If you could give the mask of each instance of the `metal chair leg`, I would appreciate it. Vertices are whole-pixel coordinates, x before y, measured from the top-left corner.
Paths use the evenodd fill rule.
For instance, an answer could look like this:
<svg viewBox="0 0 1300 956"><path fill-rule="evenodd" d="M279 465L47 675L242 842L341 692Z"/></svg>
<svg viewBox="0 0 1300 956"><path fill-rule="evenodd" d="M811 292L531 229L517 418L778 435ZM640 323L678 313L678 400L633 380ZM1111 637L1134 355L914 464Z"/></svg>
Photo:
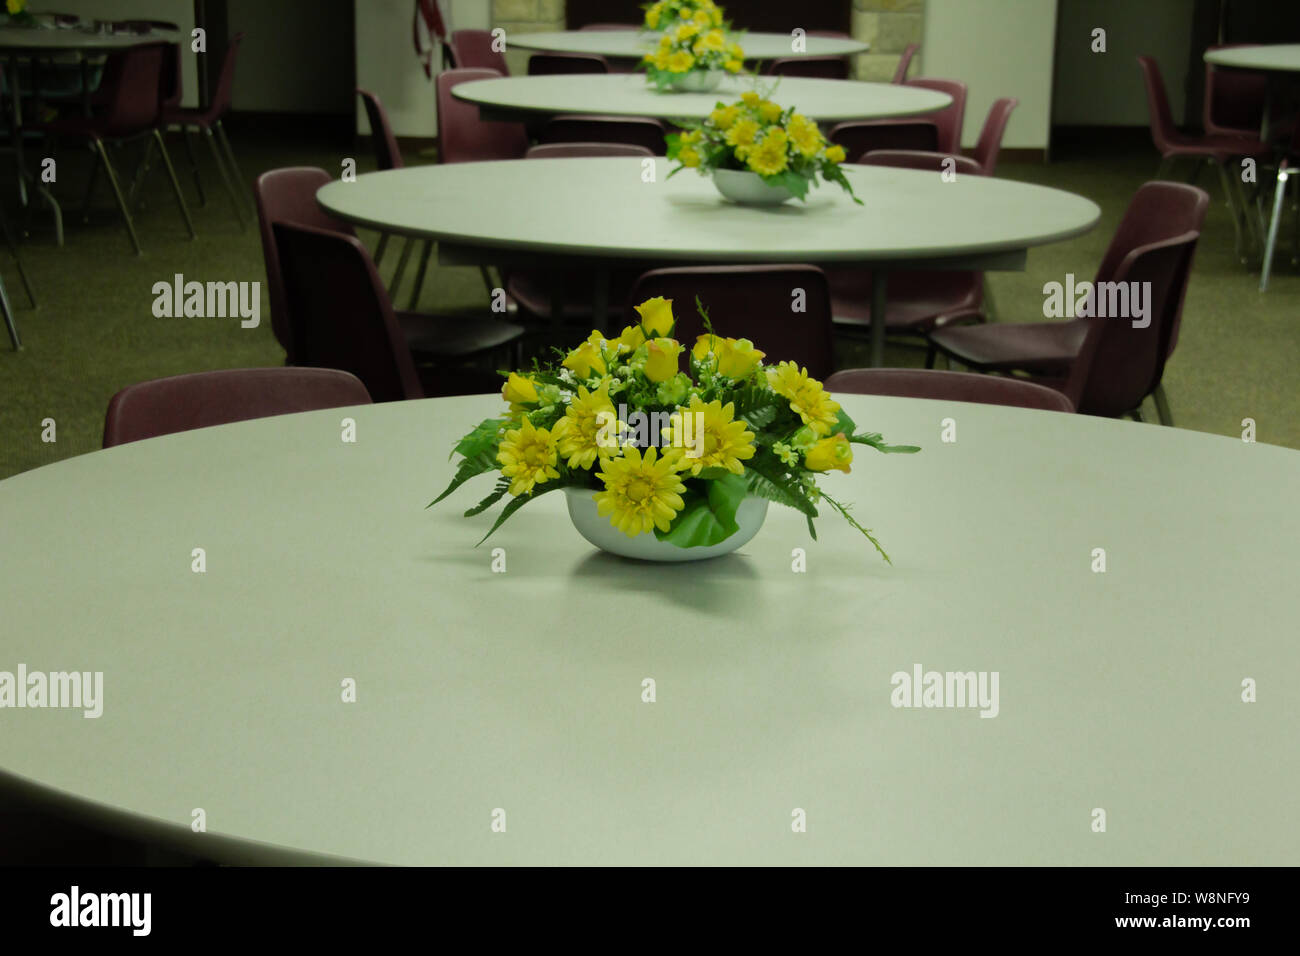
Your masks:
<svg viewBox="0 0 1300 956"><path fill-rule="evenodd" d="M419 264L416 275L415 282L408 305L408 311L415 311L418 307L419 299L433 247L433 240L425 240Z"/></svg>
<svg viewBox="0 0 1300 956"><path fill-rule="evenodd" d="M128 205L120 187L117 176L114 170L103 142L94 138L93 143L98 153L112 188L128 232L131 243L137 255L142 255L142 250L140 246Z"/></svg>
<svg viewBox="0 0 1300 956"><path fill-rule="evenodd" d="M497 286L487 266L480 266L480 271L489 297L494 296Z"/></svg>
<svg viewBox="0 0 1300 956"><path fill-rule="evenodd" d="M374 264L378 270L385 253L389 239L389 234L385 233L381 233L379 239L373 258Z"/></svg>
<svg viewBox="0 0 1300 956"><path fill-rule="evenodd" d="M224 185L234 208L241 230L245 228L245 224L242 204L236 192L235 186L226 167L219 145L212 129L207 127L203 132Z"/></svg>
<svg viewBox="0 0 1300 956"><path fill-rule="evenodd" d="M151 138L146 141L145 152L134 174L131 186L128 192L128 199L133 209L139 209L143 205L137 200L143 185L147 179L153 152L154 140Z"/></svg>
<svg viewBox="0 0 1300 956"><path fill-rule="evenodd" d="M5 323L14 351L22 351L22 346L8 297L2 280L0 280L0 309L3 313Z"/></svg>
<svg viewBox="0 0 1300 956"><path fill-rule="evenodd" d="M153 137L156 142L174 192L175 197L191 239L197 238L195 230L184 199L174 167L172 163L160 129L153 129Z"/></svg>
<svg viewBox="0 0 1300 956"><path fill-rule="evenodd" d="M1281 218L1289 172L1284 162L1279 168L1271 218L1264 250L1259 291L1262 293L1267 291L1275 249L1277 236Z"/></svg>
<svg viewBox="0 0 1300 956"><path fill-rule="evenodd" d="M181 127L181 136L185 147L201 208L207 206L206 194L203 188L198 165L192 142L191 130L187 127Z"/></svg>
<svg viewBox="0 0 1300 956"><path fill-rule="evenodd" d="M32 308L37 308L37 303L32 288L20 255L17 244L10 229L8 221L3 212L4 208L0 207L0 229L3 233L5 241L10 252L13 257L23 286Z"/></svg>
<svg viewBox="0 0 1300 956"><path fill-rule="evenodd" d="M223 122L219 118L214 124L216 134L228 160L230 172L237 189L239 195L250 207L255 209L255 203L252 199L250 193L245 187L245 182L240 172L239 167L228 137L224 129Z"/></svg>
<svg viewBox="0 0 1300 956"><path fill-rule="evenodd" d="M90 217L91 204L101 161L101 154L92 144L91 149L93 157L92 166L88 178L82 214L83 223L89 223Z"/></svg>
<svg viewBox="0 0 1300 956"><path fill-rule="evenodd" d="M1174 423L1167 397L1162 383L1158 383L1153 393L1153 398L1156 408L1159 420L1162 425L1173 427Z"/></svg>
<svg viewBox="0 0 1300 956"><path fill-rule="evenodd" d="M1240 260L1245 264L1248 260L1246 254L1242 225L1242 211L1237 209L1236 191L1225 165L1215 162L1215 166L1218 171L1227 204L1233 221L1235 238L1235 250Z"/></svg>

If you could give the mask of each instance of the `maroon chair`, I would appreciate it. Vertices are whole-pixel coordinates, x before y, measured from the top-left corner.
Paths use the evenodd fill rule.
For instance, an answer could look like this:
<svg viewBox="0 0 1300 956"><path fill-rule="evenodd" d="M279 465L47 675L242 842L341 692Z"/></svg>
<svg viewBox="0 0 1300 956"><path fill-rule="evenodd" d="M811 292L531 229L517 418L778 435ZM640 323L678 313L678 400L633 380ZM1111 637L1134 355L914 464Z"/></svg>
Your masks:
<svg viewBox="0 0 1300 956"><path fill-rule="evenodd" d="M1281 159L1278 166L1272 210L1265 242L1259 290L1262 293L1267 291L1272 269L1272 265L1288 182L1296 176L1296 169L1300 164L1300 123L1293 128L1288 154ZM1300 206L1297 210L1295 246L1292 261L1293 265L1300 264Z"/></svg>
<svg viewBox="0 0 1300 956"><path fill-rule="evenodd" d="M528 75L563 75L586 74L606 74L610 72L609 62L603 56L587 54L568 54L536 53L530 57L527 69Z"/></svg>
<svg viewBox="0 0 1300 956"><path fill-rule="evenodd" d="M1254 236L1256 229L1255 217L1243 192L1236 164L1241 158L1252 158L1262 163L1272 157L1270 146L1256 138L1228 135L1191 136L1180 132L1174 123L1165 86L1158 66L1151 56L1137 56L1143 72L1149 109L1152 140L1163 158L1155 178L1165 178L1175 160L1190 158L1216 167L1233 220L1237 253L1243 262L1247 261L1247 234Z"/></svg>
<svg viewBox="0 0 1300 956"><path fill-rule="evenodd" d="M292 224L353 236L351 226L327 214L315 199L317 191L332 180L325 170L309 167L296 167L268 171L255 181L255 190L266 270L273 332L286 352L286 364L316 364L304 361L296 346L279 250L273 228L279 224ZM410 349L420 360L441 363L459 362L479 356L489 357L522 337L522 328L478 311L446 315L432 315L409 312L396 312L396 320Z"/></svg>
<svg viewBox="0 0 1300 956"><path fill-rule="evenodd" d="M333 231L279 222L272 227L281 268L297 365L343 369L359 377L376 402L421 398L425 395L385 288L364 246L355 237Z"/></svg>
<svg viewBox="0 0 1300 956"><path fill-rule="evenodd" d="M673 338L690 348L706 330L695 303L697 296L707 310L713 331L722 337L749 338L765 355L766 364L792 360L818 379L830 373L833 367L830 294L825 275L818 267L806 265L738 265L656 269L642 275L627 299L626 320L629 325L640 321L633 307L651 297L662 296L673 301L673 310L677 323ZM795 290L803 290L804 312L793 312Z"/></svg>
<svg viewBox="0 0 1300 956"><path fill-rule="evenodd" d="M377 169L383 171L404 168L404 161L385 109L378 96L367 90L356 87L356 92L361 98L370 128ZM377 268L381 264L390 238L389 233L381 233L373 259ZM395 275L394 290L400 281L413 241L407 238L403 244L403 252L399 262L399 270ZM418 296L420 288L418 284L414 295Z"/></svg>
<svg viewBox="0 0 1300 956"><path fill-rule="evenodd" d="M452 31L447 47L452 55L452 67L457 70L472 69L491 69L502 76L509 76L509 71L504 55L500 52L493 49L493 37L491 32L486 30L468 29Z"/></svg>
<svg viewBox="0 0 1300 956"><path fill-rule="evenodd" d="M1206 61L1204 80L1203 125L1205 134L1216 136L1232 136L1258 140L1269 99L1269 83L1266 75L1258 72L1219 68ZM1207 51L1244 46L1249 44L1224 44L1209 47Z"/></svg>
<svg viewBox="0 0 1300 956"><path fill-rule="evenodd" d="M142 253L128 204L106 146L149 136L163 158L177 203L191 239L196 236L162 133L162 99L171 91L166 89L163 80L167 59L172 55L167 43L138 45L123 52L118 64L118 72L105 111L87 116L71 116L25 127L23 132L40 131L48 139L84 139L95 154L86 195L87 210L92 196L98 169L103 166L112 187L132 245L137 255Z"/></svg>
<svg viewBox="0 0 1300 956"><path fill-rule="evenodd" d="M613 157L653 157L653 153L645 147L631 144L596 142L559 142L536 145L530 148L525 155L525 159Z"/></svg>
<svg viewBox="0 0 1300 956"><path fill-rule="evenodd" d="M875 368L836 371L823 383L829 392L968 402L1073 413L1075 409L1067 396L1058 390L1028 381L1006 377L927 369Z"/></svg>
<svg viewBox="0 0 1300 956"><path fill-rule="evenodd" d="M499 77L503 74L490 69L476 68L459 68L441 72L436 78L437 128L439 162L446 163L514 159L522 158L529 145L522 124L509 122L486 122L480 119L478 106L455 98L451 91L460 83Z"/></svg>
<svg viewBox="0 0 1300 956"><path fill-rule="evenodd" d="M235 65L239 47L246 34L236 33L227 46L214 92L207 107L195 109L179 107L179 94L174 102L164 108L162 117L164 126L180 128L189 150L188 139L190 131L199 132L208 143L215 164L233 205L241 228L245 227L244 205L246 196L241 174L222 121L230 109ZM197 183L198 171L191 152L190 157Z"/></svg>
<svg viewBox="0 0 1300 956"><path fill-rule="evenodd" d="M983 273L968 271L904 271L890 274L887 293L886 332L896 335L926 336L935 328L959 322L983 322ZM827 270L832 296L832 308L836 332L852 337L869 338L871 324L872 272L867 268L835 267ZM863 164L927 171L938 176L950 159L957 175L984 175L983 169L973 160L959 155L951 156L935 152L882 150L869 152L859 161Z"/></svg>
<svg viewBox="0 0 1300 956"><path fill-rule="evenodd" d="M952 100L949 106L923 117L844 122L833 127L830 134L831 141L842 146L853 161L868 152L878 149L900 149L943 152L949 154L960 154L967 90L967 84L959 81L927 78L906 81L903 85L929 89L948 94Z"/></svg>
<svg viewBox="0 0 1300 956"><path fill-rule="evenodd" d="M955 327L935 330L930 336L933 347L968 367L984 371L1023 371L1061 389L1083 414L1115 417L1128 414L1140 420L1140 405L1149 394L1154 397L1161 422L1173 425L1161 382L1165 364L1176 342L1190 269L1208 203L1208 194L1194 186L1164 182L1147 182L1134 195L1098 269L1096 283L1150 283L1146 327L1134 328L1132 317L1081 317L1066 321Z"/></svg>
<svg viewBox="0 0 1300 956"><path fill-rule="evenodd" d="M891 82L895 85L900 85L906 81L908 69L915 54L919 48L919 44L912 43L907 45L901 56L894 75Z"/></svg>
<svg viewBox="0 0 1300 956"><path fill-rule="evenodd" d="M766 75L779 76L789 76L844 80L850 79L850 66L848 58L844 56L794 56L775 59L769 62L762 72Z"/></svg>
<svg viewBox="0 0 1300 956"><path fill-rule="evenodd" d="M990 177L994 175L1006 127L1012 112L1018 104L1018 98L1011 97L997 99L991 106L971 157L979 164L983 175Z"/></svg>
<svg viewBox="0 0 1300 956"><path fill-rule="evenodd" d="M362 382L349 372L323 368L247 368L185 374L131 385L117 392L110 401L105 420L102 445L107 448L152 437L247 420L324 409L371 404L371 398Z"/></svg>
<svg viewBox="0 0 1300 956"><path fill-rule="evenodd" d="M654 155L665 156L667 130L663 123L656 119L649 118L561 115L550 120L541 130L537 138L541 144L587 142L617 143L644 147Z"/></svg>

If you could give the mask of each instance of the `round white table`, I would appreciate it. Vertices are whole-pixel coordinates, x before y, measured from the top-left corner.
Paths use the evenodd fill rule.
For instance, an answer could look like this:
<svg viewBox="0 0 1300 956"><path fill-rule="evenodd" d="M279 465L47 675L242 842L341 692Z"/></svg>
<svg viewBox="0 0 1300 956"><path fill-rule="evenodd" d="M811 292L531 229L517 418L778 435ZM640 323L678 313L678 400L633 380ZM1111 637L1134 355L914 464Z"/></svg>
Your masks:
<svg viewBox="0 0 1300 956"><path fill-rule="evenodd" d="M546 52L595 55L623 59L639 59L652 50L660 35L656 32L629 30L595 30L522 33L508 37L508 45L518 48ZM761 60L805 56L845 56L866 51L870 48L867 43L848 38L809 36L801 37L802 49L795 49L795 41L791 34L739 32L735 37L744 49L746 60Z"/></svg>
<svg viewBox="0 0 1300 956"><path fill-rule="evenodd" d="M860 426L924 448L912 457L857 450L852 473L827 480L892 554L892 567L840 519L824 515L812 542L799 513L773 506L759 535L734 555L690 566L642 565L595 551L572 529L560 494L530 503L476 550L495 513L461 517L492 483L487 477L425 511L451 475L450 444L502 403L482 396L325 411L177 434L66 460L0 482L2 670L103 672L102 716L86 719L78 709L0 709L0 785L110 828L234 863L336 858L396 864L615 864L1296 865L1300 833L1294 822L1300 765L1289 679L1300 667L1295 628L1300 452L1169 428L1010 408L849 396L841 400ZM997 717L981 718L979 708L893 707L894 674L935 671L998 674ZM340 441L341 418L356 419L356 444ZM192 549L205 548L206 572L192 572ZM1242 702L1244 680L1257 681L1257 703ZM806 572L792 571L792 549L805 549ZM1094 574L1094 548L1106 549L1107 571ZM194 810L204 810L207 833L191 832ZM1092 832L1096 808L1106 811L1106 833ZM792 832L795 810L806 813L806 833ZM655 681L655 703L642 702L644 680ZM343 702L343 681L355 681L355 703ZM940 441L949 417L958 440Z"/></svg>
<svg viewBox="0 0 1300 956"><path fill-rule="evenodd" d="M1055 189L988 177L962 176L945 183L937 173L846 164L843 170L864 205L856 205L838 186L820 184L806 201L774 207L740 206L723 199L708 180L687 169L668 180L671 163L662 157L653 161L654 182L645 182L648 161L632 158L526 160L424 166L361 175L353 182L334 181L317 192L320 205L337 218L387 233L439 241L439 257L445 264L591 268L599 274L614 264L716 263L785 262L870 266L873 270L872 362L880 365L884 340L884 300L887 271L925 269L1023 270L1028 248L1070 238L1091 230L1100 216L1099 206L1085 198ZM605 304L598 296L594 316L606 315ZM574 215L584 209L607 211L600 215Z"/></svg>
<svg viewBox="0 0 1300 956"><path fill-rule="evenodd" d="M460 83L451 90L454 97L478 105L483 120L519 121L564 114L653 117L670 121L704 120L719 102L734 102L746 90L757 90L785 107L792 106L820 123L917 115L938 111L952 103L948 94L923 88L890 84L797 77L726 77L718 89L709 93L687 93L655 90L642 74L610 74L606 75L553 75L506 77Z"/></svg>
<svg viewBox="0 0 1300 956"><path fill-rule="evenodd" d="M1204 55L1204 61L1218 66L1260 71L1279 72L1300 72L1300 44L1276 44L1274 45L1256 45L1215 49L1206 51Z"/></svg>

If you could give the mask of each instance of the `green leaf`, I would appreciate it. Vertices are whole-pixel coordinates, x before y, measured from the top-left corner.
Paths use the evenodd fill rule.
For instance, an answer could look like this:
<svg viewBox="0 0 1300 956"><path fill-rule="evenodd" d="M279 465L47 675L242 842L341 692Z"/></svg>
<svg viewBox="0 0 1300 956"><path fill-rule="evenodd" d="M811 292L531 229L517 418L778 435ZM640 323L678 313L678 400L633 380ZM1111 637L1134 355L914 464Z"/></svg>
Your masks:
<svg viewBox="0 0 1300 956"><path fill-rule="evenodd" d="M503 476L498 482L492 493L491 493L476 505L465 512L464 517L472 517L485 511L508 493L510 479Z"/></svg>
<svg viewBox="0 0 1300 956"><path fill-rule="evenodd" d="M498 516L494 524L478 543L479 546L490 537L504 522L527 503L544 494L558 489L565 486L560 484L548 483L539 489L535 487L533 492L512 498L511 500Z"/></svg>
<svg viewBox="0 0 1300 956"><path fill-rule="evenodd" d="M823 492L822 498L840 513L850 525L863 534L875 547L885 561L892 565L892 561L872 533L853 518L850 512L850 506L840 503Z"/></svg>
<svg viewBox="0 0 1300 956"><path fill-rule="evenodd" d="M449 458L457 453L467 458L474 458L486 451L491 450L495 453L500 427L508 423L508 419L494 418L485 420L478 425L469 433L457 442Z"/></svg>
<svg viewBox="0 0 1300 956"><path fill-rule="evenodd" d="M786 466L769 451L762 450L746 462L746 468L750 493L798 510L810 518L818 517L817 508L797 480L788 477Z"/></svg>
<svg viewBox="0 0 1300 956"><path fill-rule="evenodd" d="M691 488L683 495L685 506L675 519L666 533L656 528L656 538L684 548L709 546L720 543L739 529L734 515L747 494L747 482L743 475L728 473L726 477L699 483L701 487Z"/></svg>
<svg viewBox="0 0 1300 956"><path fill-rule="evenodd" d="M494 450L484 452L474 457L462 460L452 480L446 489L426 507L430 507L444 499L464 483L472 478L484 473L495 470L499 467Z"/></svg>
<svg viewBox="0 0 1300 956"><path fill-rule="evenodd" d="M774 177L765 177L765 181L771 184L783 186L790 191L793 195L801 200L806 200L810 185L810 179L788 170Z"/></svg>
<svg viewBox="0 0 1300 956"><path fill-rule="evenodd" d="M857 426L851 417L841 408L834 423L831 428L829 434L833 435L841 432L847 436L851 436L857 431Z"/></svg>
<svg viewBox="0 0 1300 956"><path fill-rule="evenodd" d="M914 453L920 451L920 446L904 445L891 445L885 444L881 433L865 433L849 436L849 442L854 443L868 445L883 453Z"/></svg>

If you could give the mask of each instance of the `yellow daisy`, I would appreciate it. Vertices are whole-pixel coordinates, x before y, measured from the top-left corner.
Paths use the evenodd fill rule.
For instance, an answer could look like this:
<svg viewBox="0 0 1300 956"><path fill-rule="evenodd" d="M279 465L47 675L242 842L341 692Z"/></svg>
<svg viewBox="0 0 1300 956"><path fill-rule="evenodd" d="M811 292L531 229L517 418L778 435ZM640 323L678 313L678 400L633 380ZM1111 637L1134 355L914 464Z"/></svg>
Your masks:
<svg viewBox="0 0 1300 956"><path fill-rule="evenodd" d="M602 439L614 438L616 414L608 395L608 380L592 393L580 385L577 395L568 406L565 416L556 423L552 430L559 455L565 457L570 468L590 469L598 456L610 456L617 452L617 442Z"/></svg>
<svg viewBox="0 0 1300 956"><path fill-rule="evenodd" d="M816 123L805 116L797 113L791 116L787 128L790 140L798 152L807 159L814 156L820 149L824 141L821 133Z"/></svg>
<svg viewBox="0 0 1300 956"><path fill-rule="evenodd" d="M844 162L846 155L844 148L838 144L827 147L825 151L825 158L831 162L837 164Z"/></svg>
<svg viewBox="0 0 1300 956"><path fill-rule="evenodd" d="M497 459L502 466L502 474L512 480L508 491L515 496L531 493L535 486L560 476L555 466L557 462L557 447L555 438L548 430L535 428L528 419L524 418L520 429L508 430L499 447Z"/></svg>
<svg viewBox="0 0 1300 956"><path fill-rule="evenodd" d="M751 458L755 454L754 434L749 431L745 422L734 420L734 402L724 406L717 400L707 403L702 402L698 395L693 395L689 405L674 412L670 419L670 426L666 433L674 447L682 449L685 464L696 476L705 468L722 467L736 474L741 474L745 471L741 460Z"/></svg>
<svg viewBox="0 0 1300 956"><path fill-rule="evenodd" d="M744 104L751 108L756 108L762 99L756 92L750 91L742 93L741 99Z"/></svg>
<svg viewBox="0 0 1300 956"><path fill-rule="evenodd" d="M738 108L732 104L731 106L715 108L710 114L709 118L713 125L719 129L725 131L730 130L735 123L738 117Z"/></svg>
<svg viewBox="0 0 1300 956"><path fill-rule="evenodd" d="M779 128L771 128L759 144L750 150L746 157L749 168L753 171L765 176L777 175L788 167L787 138L783 130Z"/></svg>
<svg viewBox="0 0 1300 956"><path fill-rule="evenodd" d="M806 369L801 369L794 362L786 361L767 369L768 384L775 392L788 400L792 411L800 415L803 422L819 435L827 435L837 420L840 407L825 391L821 382L809 377Z"/></svg>
<svg viewBox="0 0 1300 956"><path fill-rule="evenodd" d="M695 57L689 52L685 50L680 50L671 54L667 59L667 70L674 73L684 73L689 71L695 63Z"/></svg>
<svg viewBox="0 0 1300 956"><path fill-rule="evenodd" d="M780 117L784 109L779 105L770 101L764 101L758 105L758 113L761 119L767 123L775 123Z"/></svg>
<svg viewBox="0 0 1300 956"><path fill-rule="evenodd" d="M728 144L737 147L752 146L755 142L760 128L756 121L747 118L736 121L726 132L725 139Z"/></svg>
<svg viewBox="0 0 1300 956"><path fill-rule="evenodd" d="M682 459L680 449L667 449L660 456L656 447L647 448L643 456L639 449L628 446L621 457L602 459L602 470L596 473L606 488L594 495L599 514L610 516L611 524L630 537L658 528L666 533L677 513L685 506L681 496L686 489L678 472Z"/></svg>

